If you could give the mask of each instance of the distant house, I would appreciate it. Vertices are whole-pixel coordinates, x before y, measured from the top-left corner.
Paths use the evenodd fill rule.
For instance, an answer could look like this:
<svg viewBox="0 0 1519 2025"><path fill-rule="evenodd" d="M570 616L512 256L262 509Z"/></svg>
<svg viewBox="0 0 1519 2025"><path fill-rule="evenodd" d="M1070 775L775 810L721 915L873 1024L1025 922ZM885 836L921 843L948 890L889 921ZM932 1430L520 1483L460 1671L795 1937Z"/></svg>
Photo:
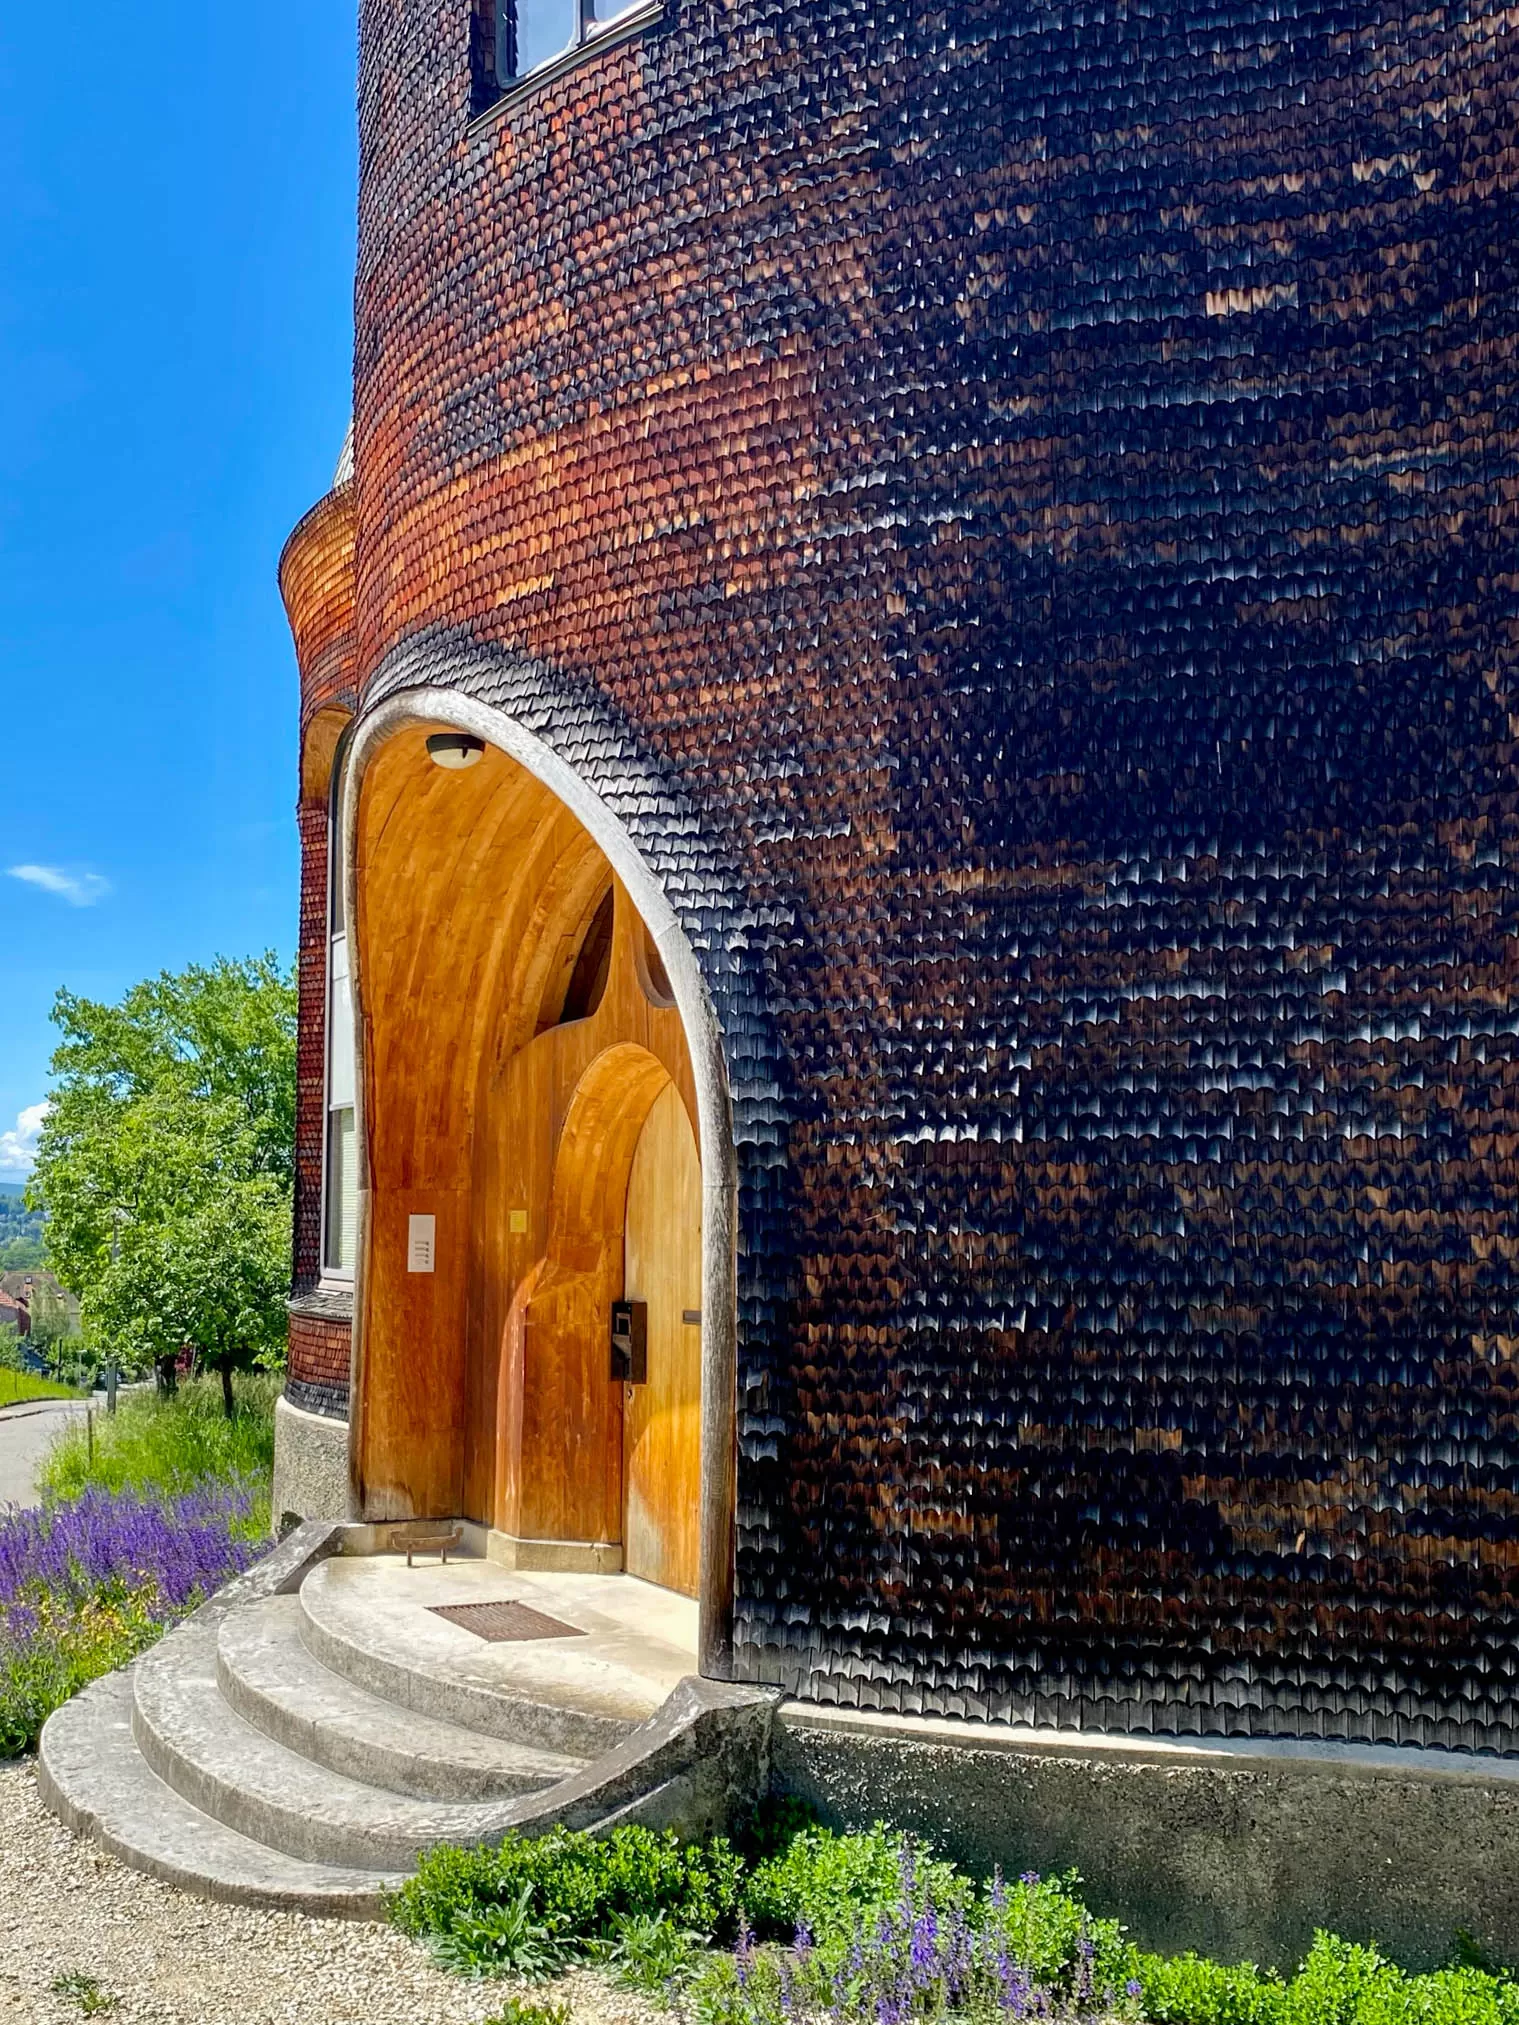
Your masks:
<svg viewBox="0 0 1519 2025"><path fill-rule="evenodd" d="M20 1332L26 1335L33 1312L38 1312L39 1323L47 1311L56 1315L60 1309L67 1316L67 1334L77 1333L79 1310L78 1298L64 1288L54 1274L39 1267L15 1270L0 1275L0 1297L20 1307L27 1319Z"/></svg>
<svg viewBox="0 0 1519 2025"><path fill-rule="evenodd" d="M8 1290L0 1288L0 1330L13 1329L19 1337L24 1338L29 1334L30 1326L29 1304L24 1295L13 1294Z"/></svg>

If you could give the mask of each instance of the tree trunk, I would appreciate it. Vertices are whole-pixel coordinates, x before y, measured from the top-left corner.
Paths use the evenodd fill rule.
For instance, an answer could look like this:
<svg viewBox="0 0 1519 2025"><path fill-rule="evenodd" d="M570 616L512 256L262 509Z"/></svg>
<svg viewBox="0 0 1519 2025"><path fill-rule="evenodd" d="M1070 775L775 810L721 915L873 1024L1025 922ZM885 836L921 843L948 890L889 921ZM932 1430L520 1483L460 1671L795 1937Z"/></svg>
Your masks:
<svg viewBox="0 0 1519 2025"><path fill-rule="evenodd" d="M157 1365L158 1386L161 1396L172 1399L177 1393L177 1359L172 1355L158 1359Z"/></svg>
<svg viewBox="0 0 1519 2025"><path fill-rule="evenodd" d="M221 1361L221 1372L223 1403L225 1417L230 1421L235 1415L235 1399L233 1385L233 1366L230 1357Z"/></svg>

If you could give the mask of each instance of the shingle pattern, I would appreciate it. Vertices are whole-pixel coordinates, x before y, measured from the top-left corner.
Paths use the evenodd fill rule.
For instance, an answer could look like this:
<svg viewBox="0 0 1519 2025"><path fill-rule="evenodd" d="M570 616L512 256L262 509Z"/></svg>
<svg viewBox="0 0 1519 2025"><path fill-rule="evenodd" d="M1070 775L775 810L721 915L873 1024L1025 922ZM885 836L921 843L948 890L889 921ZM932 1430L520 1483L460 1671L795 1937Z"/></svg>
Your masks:
<svg viewBox="0 0 1519 2025"><path fill-rule="evenodd" d="M389 684L477 682L615 793L708 964L744 1121L737 1653L744 1674L854 1705L1143 1729L1343 1737L1513 1751L1519 1572L1519 1052L1512 1001L1519 930L1515 500L1519 487L1513 17L1494 6L1415 8L1402 0L1192 0L1167 12L1108 0L670 0L661 25L474 123L464 0L364 0L356 408L358 669Z"/></svg>

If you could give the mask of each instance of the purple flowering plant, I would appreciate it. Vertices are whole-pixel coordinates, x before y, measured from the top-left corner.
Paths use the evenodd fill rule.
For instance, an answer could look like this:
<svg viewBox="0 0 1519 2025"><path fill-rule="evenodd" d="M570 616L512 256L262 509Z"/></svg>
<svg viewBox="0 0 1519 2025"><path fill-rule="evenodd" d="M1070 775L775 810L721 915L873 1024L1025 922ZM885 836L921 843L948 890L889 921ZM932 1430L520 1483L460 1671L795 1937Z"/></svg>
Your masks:
<svg viewBox="0 0 1519 2025"><path fill-rule="evenodd" d="M33 1744L48 1714L89 1681L129 1661L255 1559L260 1549L250 1522L256 1498L254 1486L214 1482L166 1500L92 1488L77 1499L38 1509L0 1511L0 1757L17 1755Z"/></svg>
<svg viewBox="0 0 1519 2025"><path fill-rule="evenodd" d="M1028 1873L1010 1886L999 1876L981 1890L957 1870L879 1827L871 1837L799 1837L787 1859L790 1890L803 1889L808 1869L828 1876L833 1890L816 1890L787 1941L759 1942L746 1922L734 1953L709 1956L686 1987L682 2006L704 2025L982 2025L1041 2020L1052 2025L1114 2025L1140 2017L1134 1951L1115 1922L1093 1919L1074 1894L1075 1878L1043 1879ZM755 1895L771 1919L786 1894L761 1874ZM838 1890L841 1843L847 1841L854 1894ZM891 1852L891 1889L880 1892L882 1846Z"/></svg>

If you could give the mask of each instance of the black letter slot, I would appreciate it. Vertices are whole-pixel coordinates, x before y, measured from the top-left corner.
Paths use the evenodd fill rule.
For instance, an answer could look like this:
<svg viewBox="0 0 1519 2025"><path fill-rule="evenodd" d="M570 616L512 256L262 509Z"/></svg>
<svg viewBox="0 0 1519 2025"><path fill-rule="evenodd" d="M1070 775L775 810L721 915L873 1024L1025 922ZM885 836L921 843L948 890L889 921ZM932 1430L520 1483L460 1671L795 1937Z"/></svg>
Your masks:
<svg viewBox="0 0 1519 2025"><path fill-rule="evenodd" d="M611 1317L611 1378L615 1381L646 1385L648 1378L647 1327L647 1304L640 1301L621 1300L613 1303Z"/></svg>

